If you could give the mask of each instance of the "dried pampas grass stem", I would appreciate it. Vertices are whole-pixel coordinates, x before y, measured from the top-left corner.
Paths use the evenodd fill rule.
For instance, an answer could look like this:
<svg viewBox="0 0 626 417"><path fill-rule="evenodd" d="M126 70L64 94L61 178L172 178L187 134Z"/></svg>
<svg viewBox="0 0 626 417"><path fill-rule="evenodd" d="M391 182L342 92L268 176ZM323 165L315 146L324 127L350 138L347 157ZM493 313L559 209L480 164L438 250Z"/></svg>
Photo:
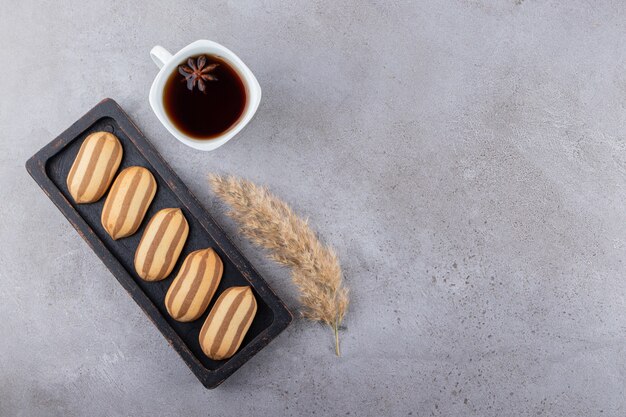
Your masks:
<svg viewBox="0 0 626 417"><path fill-rule="evenodd" d="M229 216L237 222L243 234L256 244L268 250L271 258L280 264L290 267L292 280L299 290L299 296L303 315L312 320L328 324L334 331L336 355L340 356L338 330L346 312L349 301L348 292L342 281L342 273L338 259L333 249L321 243L305 220L297 216L287 204L273 195L264 187L260 187L249 181L231 176L210 175L209 180L211 187L218 197L230 206Z"/></svg>

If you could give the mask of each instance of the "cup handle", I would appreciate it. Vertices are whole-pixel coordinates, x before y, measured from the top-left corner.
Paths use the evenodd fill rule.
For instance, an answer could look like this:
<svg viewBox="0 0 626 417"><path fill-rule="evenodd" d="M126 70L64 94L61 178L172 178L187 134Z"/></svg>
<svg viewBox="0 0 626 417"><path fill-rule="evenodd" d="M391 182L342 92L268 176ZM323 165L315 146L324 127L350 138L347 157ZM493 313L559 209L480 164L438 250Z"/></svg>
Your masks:
<svg viewBox="0 0 626 417"><path fill-rule="evenodd" d="M150 55L152 59L159 69L163 67L172 57L173 55L168 51L160 45L156 45L150 50Z"/></svg>

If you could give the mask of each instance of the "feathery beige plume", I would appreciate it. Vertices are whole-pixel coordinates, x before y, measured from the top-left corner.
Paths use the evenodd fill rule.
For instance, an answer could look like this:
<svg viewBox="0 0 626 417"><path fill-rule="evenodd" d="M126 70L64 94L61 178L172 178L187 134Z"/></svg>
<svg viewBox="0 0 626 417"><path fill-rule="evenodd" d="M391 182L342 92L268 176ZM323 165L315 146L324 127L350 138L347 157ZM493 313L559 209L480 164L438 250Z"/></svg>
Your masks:
<svg viewBox="0 0 626 417"><path fill-rule="evenodd" d="M334 330L336 355L340 356L338 330L345 315L349 303L348 290L342 283L342 274L338 259L333 249L319 241L306 220L298 217L288 205L269 192L267 188L258 186L249 181L231 176L226 177L210 174L209 179L210 185L219 198L229 205L231 209L227 214L237 222L243 234L256 244L268 250L270 258L283 265L290 267L292 280L299 290L299 299L302 306L302 314L309 319L327 324Z"/></svg>

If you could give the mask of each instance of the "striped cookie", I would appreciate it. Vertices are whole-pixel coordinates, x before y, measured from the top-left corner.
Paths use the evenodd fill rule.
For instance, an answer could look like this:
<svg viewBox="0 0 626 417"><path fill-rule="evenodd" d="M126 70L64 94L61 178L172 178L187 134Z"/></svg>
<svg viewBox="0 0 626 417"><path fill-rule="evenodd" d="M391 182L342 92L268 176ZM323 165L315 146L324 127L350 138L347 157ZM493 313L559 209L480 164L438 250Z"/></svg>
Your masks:
<svg viewBox="0 0 626 417"><path fill-rule="evenodd" d="M134 263L137 274L146 281L157 281L166 278L171 272L181 252L188 235L189 229L187 221L179 208L167 208L161 210L154 215L146 227L135 254Z"/></svg>
<svg viewBox="0 0 626 417"><path fill-rule="evenodd" d="M106 199L102 212L101 221L104 228L114 240L132 235L136 232L140 225L156 192L157 186L154 177L148 169L136 165L125 169L118 175Z"/></svg>
<svg viewBox="0 0 626 417"><path fill-rule="evenodd" d="M214 360L220 360L230 358L238 349L255 316L257 308L257 303L250 287L246 286L228 288L222 293L211 310L200 332L199 343L205 355Z"/></svg>
<svg viewBox="0 0 626 417"><path fill-rule="evenodd" d="M222 276L223 264L216 252L212 248L208 248L195 251L189 254L182 265L179 273L170 286L165 298L165 305L170 315L175 319L182 322L188 322L196 320L204 313L218 286Z"/></svg>
<svg viewBox="0 0 626 417"><path fill-rule="evenodd" d="M96 132L91 134L84 140L69 172L67 179L68 189L75 202L80 204L96 202L105 194L121 162L123 151L121 143L113 134L106 132Z"/></svg>

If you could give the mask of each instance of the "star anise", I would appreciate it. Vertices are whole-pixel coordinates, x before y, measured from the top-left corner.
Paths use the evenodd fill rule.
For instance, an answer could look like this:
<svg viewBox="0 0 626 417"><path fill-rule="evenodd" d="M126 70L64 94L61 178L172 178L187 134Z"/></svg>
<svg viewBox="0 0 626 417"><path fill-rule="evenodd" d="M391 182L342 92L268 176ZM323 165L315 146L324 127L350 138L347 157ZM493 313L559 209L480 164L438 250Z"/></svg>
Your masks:
<svg viewBox="0 0 626 417"><path fill-rule="evenodd" d="M179 73L185 77L184 81L187 81L187 87L190 91L197 85L199 90L204 93L206 93L206 82L212 81L216 81L217 79L214 75L210 74L219 64L215 63L208 65L206 65L207 60L205 55L200 55L194 63L194 58L189 58L186 65L180 65L178 68Z"/></svg>

